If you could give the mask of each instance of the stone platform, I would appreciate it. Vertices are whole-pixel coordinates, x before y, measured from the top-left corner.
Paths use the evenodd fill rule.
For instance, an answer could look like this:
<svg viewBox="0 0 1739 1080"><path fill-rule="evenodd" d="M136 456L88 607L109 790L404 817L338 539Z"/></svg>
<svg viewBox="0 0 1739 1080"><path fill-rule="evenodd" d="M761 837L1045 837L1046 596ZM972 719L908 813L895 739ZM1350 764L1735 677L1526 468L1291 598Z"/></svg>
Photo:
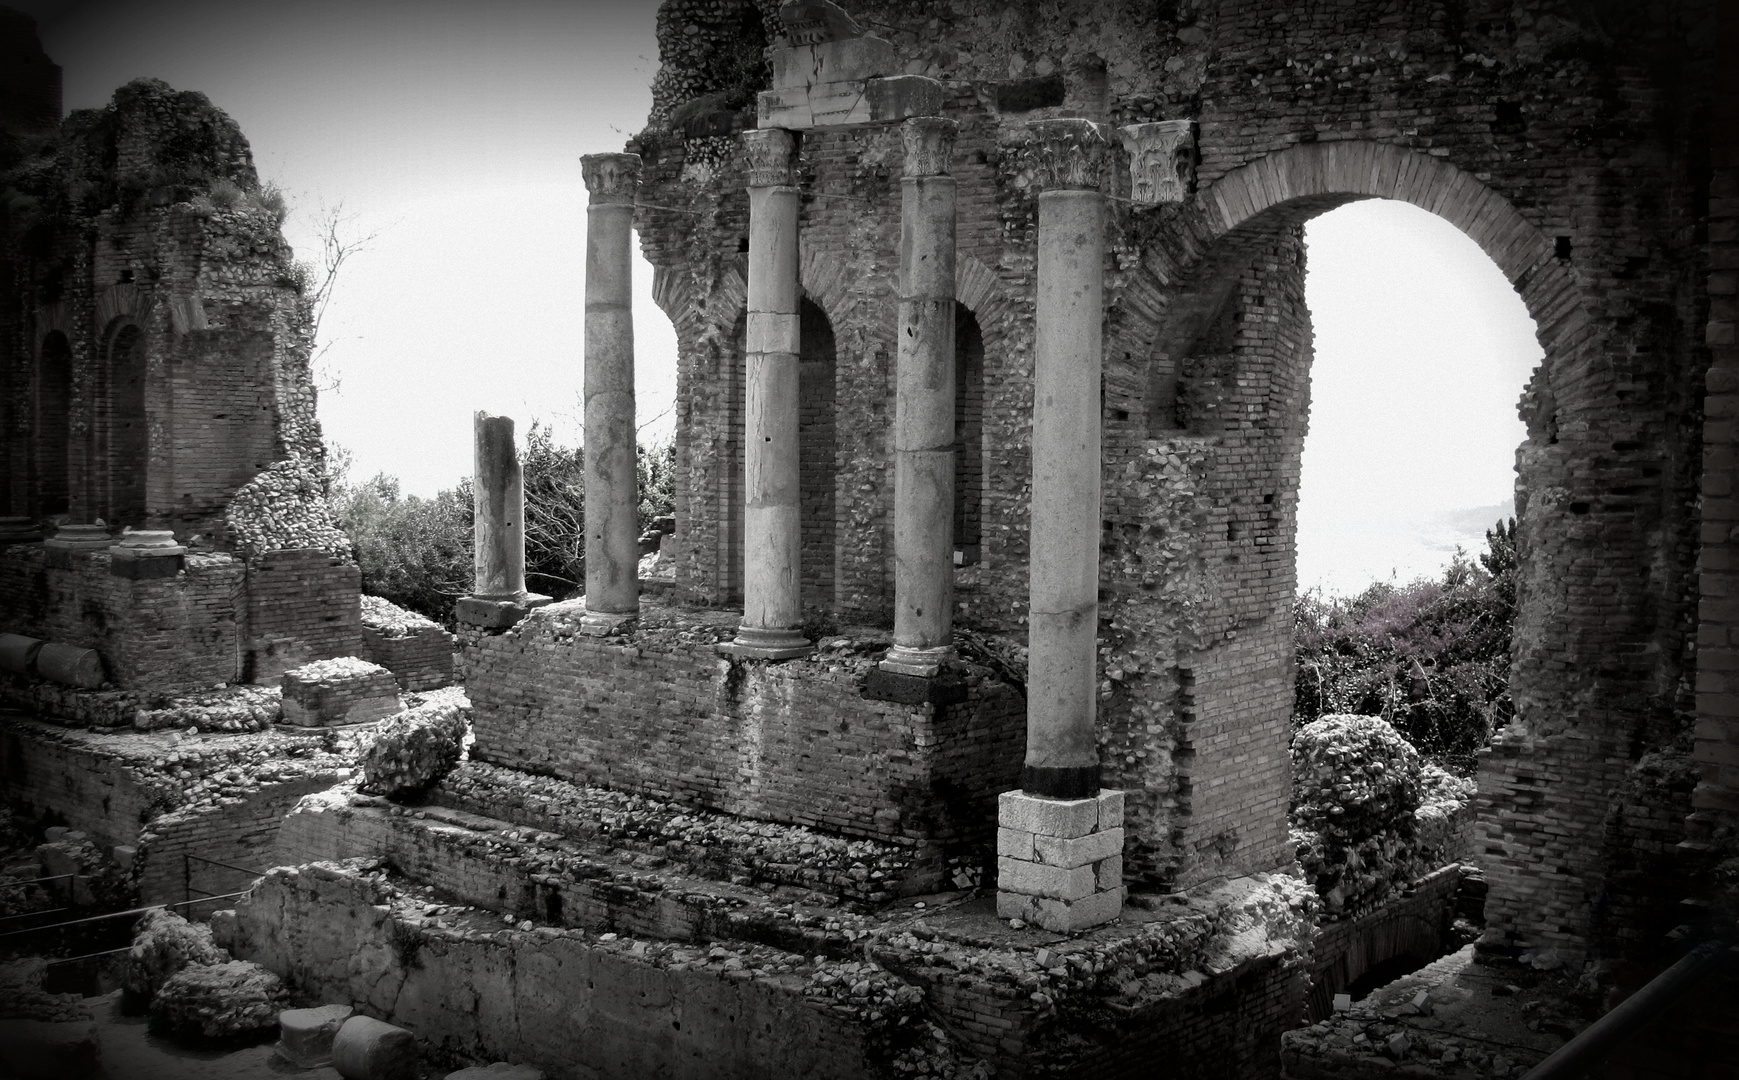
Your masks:
<svg viewBox="0 0 1739 1080"><path fill-rule="evenodd" d="M1240 1078L1278 1075L1278 1037L1302 1006L1302 962L1314 899L1294 877L1264 874L1130 907L1123 920L1074 937L1008 926L987 893L959 892L872 906L670 874L625 852L615 870L571 883L559 863L565 842L551 834L424 810L376 815L375 825L402 832L401 849L464 833L478 859L428 859L408 878L397 871L403 855L276 869L213 927L234 953L262 963L321 1000L345 1002L406 1027L447 1056L528 1061L555 1077L984 1076L993 1065L997 1077L1132 1075L1162 1059L1176 1076ZM658 912L710 911L706 920L659 919ZM327 805L320 813L369 817L364 808ZM547 901L557 883L581 901ZM614 889L616 906L593 901Z"/></svg>

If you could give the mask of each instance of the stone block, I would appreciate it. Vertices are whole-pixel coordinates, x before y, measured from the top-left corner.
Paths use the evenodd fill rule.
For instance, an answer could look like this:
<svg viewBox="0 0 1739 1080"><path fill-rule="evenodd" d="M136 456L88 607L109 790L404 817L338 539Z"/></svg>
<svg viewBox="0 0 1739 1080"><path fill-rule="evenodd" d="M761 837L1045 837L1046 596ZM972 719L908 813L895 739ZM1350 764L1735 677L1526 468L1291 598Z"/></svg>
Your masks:
<svg viewBox="0 0 1739 1080"><path fill-rule="evenodd" d="M942 110L941 83L922 76L898 76L887 78L819 83L807 87L762 91L758 98L758 126L793 130L842 128L868 124L893 123L913 116L936 115Z"/></svg>
<svg viewBox="0 0 1739 1080"><path fill-rule="evenodd" d="M942 86L937 80L918 75L903 75L893 77L872 79L867 82L865 95L869 106L871 122L883 123L898 122L911 117L939 115L943 109Z"/></svg>
<svg viewBox="0 0 1739 1080"><path fill-rule="evenodd" d="M213 965L198 964L187 966L165 980L150 1004L151 1028L182 1038L226 1039L242 1037L275 1026L276 1018L288 995L276 974L251 961L233 960Z"/></svg>
<svg viewBox="0 0 1739 1080"><path fill-rule="evenodd" d="M486 1066L476 1066L463 1069L447 1074L444 1080L546 1080L546 1073L540 1069L529 1065L497 1062Z"/></svg>
<svg viewBox="0 0 1739 1080"><path fill-rule="evenodd" d="M1018 918L1053 932L1070 933L1102 924L1118 917L1124 900L1124 891L1121 887L1115 890L1095 893L1078 900L1070 901L1002 892L997 894L997 913L999 918L1008 919Z"/></svg>
<svg viewBox="0 0 1739 1080"><path fill-rule="evenodd" d="M21 675L31 675L36 655L45 643L37 639L15 634L0 634L0 671Z"/></svg>
<svg viewBox="0 0 1739 1080"><path fill-rule="evenodd" d="M1125 831L1121 828L1099 830L1082 837L1068 839L1036 834L1033 840L1033 861L1056 867L1070 868L1089 865L1122 853Z"/></svg>
<svg viewBox="0 0 1739 1080"><path fill-rule="evenodd" d="M1121 851L1094 864L1096 890L1104 892L1122 887L1123 859Z"/></svg>
<svg viewBox="0 0 1739 1080"><path fill-rule="evenodd" d="M280 1039L275 1048L277 1055L303 1069L325 1066L331 1062L334 1042L339 1031L355 1012L349 1005L334 1004L314 1008L286 1010L279 1014Z"/></svg>
<svg viewBox="0 0 1739 1080"><path fill-rule="evenodd" d="M455 603L454 616L458 622L484 629L504 630L512 628L532 610L553 602L549 596L527 593L514 598L493 598L473 596L460 597Z"/></svg>
<svg viewBox="0 0 1739 1080"><path fill-rule="evenodd" d="M1024 830L999 827L997 834L997 853L999 857L1005 857L1029 862L1038 861L1035 854L1035 834Z"/></svg>
<svg viewBox="0 0 1739 1080"><path fill-rule="evenodd" d="M944 670L933 676L914 675L890 670L879 665L866 676L864 695L869 700L882 700L911 705L926 704L945 706L966 700L969 691L957 674Z"/></svg>
<svg viewBox="0 0 1739 1080"><path fill-rule="evenodd" d="M1059 800L1030 795L1023 791L1016 790L1000 793L998 823L1000 827L1061 839L1071 839L1085 836L1098 828L1101 810L1100 799Z"/></svg>
<svg viewBox="0 0 1739 1080"><path fill-rule="evenodd" d="M1079 900L1092 894L1096 889L1096 876L1092 865L1064 868L999 856L998 861L998 885L999 895L1006 893L1069 900Z"/></svg>
<svg viewBox="0 0 1739 1080"><path fill-rule="evenodd" d="M409 1031L366 1016L352 1016L341 1026L332 1047L332 1065L344 1080L417 1080L419 1073L419 1055L415 1038Z"/></svg>
<svg viewBox="0 0 1739 1080"><path fill-rule="evenodd" d="M284 722L297 726L314 727L365 723L385 718L400 711L397 680L388 669L352 656L311 663L285 672L282 678L282 705Z"/></svg>
<svg viewBox="0 0 1739 1080"><path fill-rule="evenodd" d="M860 81L891 74L900 66L897 52L891 44L879 38L866 36L769 51L769 59L772 69L772 90L804 89L816 83Z"/></svg>

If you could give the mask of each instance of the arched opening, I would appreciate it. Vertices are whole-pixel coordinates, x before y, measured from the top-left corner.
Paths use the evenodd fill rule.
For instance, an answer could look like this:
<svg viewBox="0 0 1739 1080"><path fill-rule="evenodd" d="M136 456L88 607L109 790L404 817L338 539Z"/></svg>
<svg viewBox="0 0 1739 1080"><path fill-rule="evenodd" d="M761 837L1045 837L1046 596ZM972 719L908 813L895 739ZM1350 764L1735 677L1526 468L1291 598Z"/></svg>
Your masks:
<svg viewBox="0 0 1739 1080"><path fill-rule="evenodd" d="M983 397L984 340L977 319L966 306L955 303L956 390L955 411L955 491L953 532L956 565L975 565L981 559L981 519L983 488Z"/></svg>
<svg viewBox="0 0 1739 1080"><path fill-rule="evenodd" d="M70 415L72 384L72 356L65 333L53 331L44 338L38 355L35 458L38 483L38 508L40 516L49 517L68 513L70 508L69 461Z"/></svg>
<svg viewBox="0 0 1739 1080"><path fill-rule="evenodd" d="M801 585L805 604L833 608L835 598L836 564L836 508L837 444L835 403L836 353L834 333L825 312L806 297L800 302L799 398L800 404L799 430L801 533Z"/></svg>
<svg viewBox="0 0 1739 1080"><path fill-rule="evenodd" d="M145 403L145 360L142 330L135 324L126 323L112 334L106 356L106 385L101 404L105 442L104 451L107 479L104 517L110 525L140 527L146 522L146 483L149 449Z"/></svg>

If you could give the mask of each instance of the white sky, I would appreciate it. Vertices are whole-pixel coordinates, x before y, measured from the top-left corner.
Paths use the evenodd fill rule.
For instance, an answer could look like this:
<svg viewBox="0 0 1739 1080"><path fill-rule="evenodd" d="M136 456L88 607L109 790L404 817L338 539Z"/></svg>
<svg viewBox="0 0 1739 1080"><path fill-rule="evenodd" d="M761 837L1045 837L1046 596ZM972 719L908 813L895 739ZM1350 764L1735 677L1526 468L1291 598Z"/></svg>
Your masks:
<svg viewBox="0 0 1739 1080"><path fill-rule="evenodd" d="M655 1L427 0L405 5L355 0L86 0L2 0L37 15L45 49L64 70L66 108L103 107L120 84L144 74L205 94L242 126L263 180L277 182L293 204L286 232L303 259L318 254L311 228L322 205L342 201L357 233L380 233L343 271L323 328L338 389L321 395L320 414L328 439L354 453L353 479L383 471L399 477L406 492L430 494L470 471L472 412L479 409L553 423L560 442L579 441L585 202L579 155L615 151L645 123L656 65ZM1405 204L1367 201L1310 223L1308 297L1317 330L1311 432L1306 444L1299 524L1299 585L1351 592L1373 579L1435 572L1458 542L1477 552L1484 529L1510 508L1515 448L1525 434L1514 407L1539 352L1526 311L1492 262L1450 224ZM675 332L650 299L650 268L637 258L634 302L639 406L645 436L668 434L675 373Z"/></svg>

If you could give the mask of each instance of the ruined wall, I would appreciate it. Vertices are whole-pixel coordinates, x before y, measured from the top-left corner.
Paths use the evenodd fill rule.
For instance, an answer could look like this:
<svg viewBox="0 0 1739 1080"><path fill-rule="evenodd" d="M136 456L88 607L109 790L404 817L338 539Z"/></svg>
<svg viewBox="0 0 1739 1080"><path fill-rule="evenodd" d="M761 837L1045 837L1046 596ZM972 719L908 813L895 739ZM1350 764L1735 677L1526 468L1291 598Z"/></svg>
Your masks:
<svg viewBox="0 0 1739 1080"><path fill-rule="evenodd" d="M360 606L360 570L354 562L318 549L275 550L258 556L247 563L245 633L240 664L243 681L271 683L288 670L312 661L358 655L363 649Z"/></svg>
<svg viewBox="0 0 1739 1080"><path fill-rule="evenodd" d="M1556 3L1472 6L1416 0L1386 9L1345 0L1304 11L1266 1L1161 6L957 2L852 4L847 9L900 51L906 71L943 81L946 115L958 120L959 296L984 328L983 564L961 571L961 616L975 626L1019 636L1024 613L1035 207L1024 123L1072 114L1114 123L1185 118L1198 122L1196 193L1180 207L1131 208L1126 157L1113 154L1106 347L1100 715L1106 781L1129 791L1130 871L1161 888L1284 862L1284 750L1291 695L1289 601L1310 347L1298 226L1354 198L1399 197L1444 216L1480 243L1524 297L1547 355L1522 404L1531 435L1518 455L1522 587L1514 690L1527 766L1508 756L1487 769L1536 768L1557 778L1545 812L1584 859L1568 874L1548 851L1498 839L1486 845L1499 924L1522 941L1595 935L1606 874L1639 839L1603 825L1634 760L1687 751L1703 367L1708 49L1707 4L1641 5L1597 15ZM670 1L659 15L663 58L650 125L629 147L645 157L647 189L636 222L679 336L678 531L672 542L679 590L700 602L731 603L728 518L713 517L733 467L735 326L741 312L746 173L729 133L755 120L724 101L742 87L692 57L694 33L729 42L774 7ZM892 489L884 412L891 408L899 152L891 127L801 133L803 287L835 323L838 451L839 610L886 619Z"/></svg>
<svg viewBox="0 0 1739 1080"><path fill-rule="evenodd" d="M7 512L37 519L67 513L74 522L174 528L179 536L228 546L222 513L233 491L276 459L323 459L308 368L310 315L282 232L283 200L258 182L247 142L233 121L198 93L180 93L146 78L121 88L108 108L75 112L61 125L58 141L4 164L4 183L19 195L6 206L6 239L0 250L14 285L0 309L0 389L15 406L5 429L8 467Z"/></svg>
<svg viewBox="0 0 1739 1080"><path fill-rule="evenodd" d="M467 646L467 693L473 703L473 759L760 819L808 825L830 833L877 838L920 847L936 862L944 850L988 844L992 834L995 795L1017 783L1024 730L1024 700L981 670L968 675L964 699L952 704L903 704L865 699L861 682L879 652L825 651L814 659L775 664L724 660L712 648L731 634L729 622L696 623L643 608L642 628L628 638L598 640L576 632L582 605L578 601L539 608L510 632Z"/></svg>
<svg viewBox="0 0 1739 1080"><path fill-rule="evenodd" d="M144 691L198 689L235 681L238 675L238 614L244 586L243 564L226 555L188 555L187 570L172 577L138 580L113 575L108 553L46 551L39 545L13 545L0 550L0 610L7 611L2 625L9 632L97 650L104 661L107 679L120 689Z"/></svg>

